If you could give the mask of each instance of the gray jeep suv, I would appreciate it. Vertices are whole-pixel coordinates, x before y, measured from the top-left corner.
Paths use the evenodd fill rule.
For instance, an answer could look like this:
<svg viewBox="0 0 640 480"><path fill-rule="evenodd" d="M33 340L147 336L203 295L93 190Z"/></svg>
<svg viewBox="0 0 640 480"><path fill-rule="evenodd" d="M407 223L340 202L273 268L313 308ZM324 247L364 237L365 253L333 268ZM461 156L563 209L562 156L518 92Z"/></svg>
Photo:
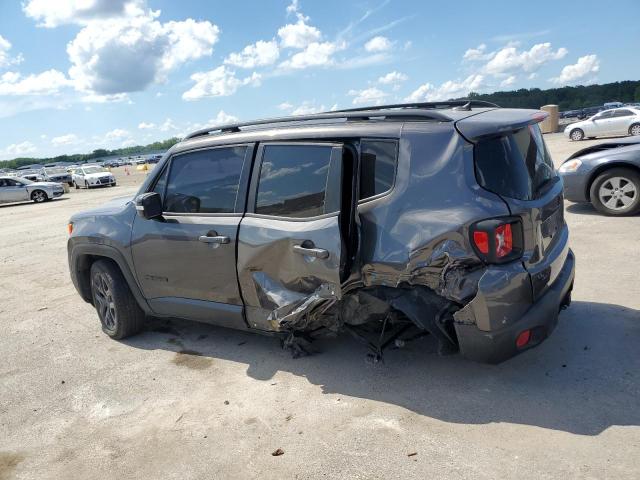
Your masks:
<svg viewBox="0 0 640 480"><path fill-rule="evenodd" d="M371 332L396 338L410 328L434 335L443 354L458 351L472 360L497 363L542 342L556 326L559 310L569 305L574 276L574 256L568 245L568 231L563 215L562 182L555 172L537 123L546 117L542 111L499 108L486 102L462 102L393 105L233 124L194 132L167 152L133 199L118 201L71 217L68 256L72 280L83 299L96 307L104 332L117 340L139 332L145 317L176 317L234 328L281 335L285 345L299 352L315 335L346 330L365 340ZM385 345L368 343L380 351Z"/></svg>

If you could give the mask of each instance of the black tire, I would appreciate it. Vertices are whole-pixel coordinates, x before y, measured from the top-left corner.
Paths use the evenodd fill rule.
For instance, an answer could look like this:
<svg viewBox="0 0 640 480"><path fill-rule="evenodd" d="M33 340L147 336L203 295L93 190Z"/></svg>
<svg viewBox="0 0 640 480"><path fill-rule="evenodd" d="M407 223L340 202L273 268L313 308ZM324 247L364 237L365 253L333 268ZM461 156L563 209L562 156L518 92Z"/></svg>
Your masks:
<svg viewBox="0 0 640 480"><path fill-rule="evenodd" d="M570 137L572 141L580 141L584 139L584 132L583 130L579 128L575 128L570 131Z"/></svg>
<svg viewBox="0 0 640 480"><path fill-rule="evenodd" d="M36 203L42 203L48 200L49 200L49 198L47 194L42 190L34 190L31 194L31 200L35 202Z"/></svg>
<svg viewBox="0 0 640 480"><path fill-rule="evenodd" d="M88 183L85 179L85 188L88 190L90 188Z"/></svg>
<svg viewBox="0 0 640 480"><path fill-rule="evenodd" d="M122 339L137 334L143 329L145 314L136 301L124 277L118 267L112 262L108 260L99 260L92 264L90 275L92 296L93 302L101 322L102 330L113 339Z"/></svg>
<svg viewBox="0 0 640 480"><path fill-rule="evenodd" d="M72 182L74 187L76 188L74 189L78 189L80 188L78 184L74 181L75 182Z"/></svg>
<svg viewBox="0 0 640 480"><path fill-rule="evenodd" d="M592 203L597 210L606 215L613 216L628 216L636 214L640 209L640 175L637 171L626 168L612 168L603 172L595 179L590 188L590 198ZM611 195L604 195L604 192L611 193ZM625 203L631 200L626 206ZM630 188L627 184L631 184Z"/></svg>
<svg viewBox="0 0 640 480"><path fill-rule="evenodd" d="M634 123L636 124L632 124L629 128L629 135L635 136L639 136L640 134L640 123Z"/></svg>

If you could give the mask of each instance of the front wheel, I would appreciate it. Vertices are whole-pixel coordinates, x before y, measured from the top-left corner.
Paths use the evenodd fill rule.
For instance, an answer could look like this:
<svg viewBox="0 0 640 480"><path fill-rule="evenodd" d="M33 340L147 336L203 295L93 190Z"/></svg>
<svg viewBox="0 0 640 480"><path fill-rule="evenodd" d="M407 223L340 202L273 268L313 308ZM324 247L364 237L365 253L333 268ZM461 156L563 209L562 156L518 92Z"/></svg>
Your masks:
<svg viewBox="0 0 640 480"><path fill-rule="evenodd" d="M44 191L40 190L35 190L31 195L31 200L35 202L36 203L40 203L44 202L49 199L47 195Z"/></svg>
<svg viewBox="0 0 640 480"><path fill-rule="evenodd" d="M571 140L575 141L579 141L583 140L584 136L584 134L583 130L579 129L574 129L570 132L570 136Z"/></svg>
<svg viewBox="0 0 640 480"><path fill-rule="evenodd" d="M633 136L640 136L640 124L633 124L629 129L629 134Z"/></svg>
<svg viewBox="0 0 640 480"><path fill-rule="evenodd" d="M102 330L110 337L116 339L123 339L140 332L143 328L145 315L135 299L124 277L118 267L109 260L98 260L91 266L91 286L93 302L101 322Z"/></svg>
<svg viewBox="0 0 640 480"><path fill-rule="evenodd" d="M590 194L591 200L595 208L606 215L615 216L621 216L632 215L640 211L640 175L633 170L625 168L612 168L599 175L593 183L590 190Z"/></svg>
<svg viewBox="0 0 640 480"><path fill-rule="evenodd" d="M85 181L85 188L88 189L90 188L88 183L89 182Z"/></svg>
<svg viewBox="0 0 640 480"><path fill-rule="evenodd" d="M79 189L80 187L74 180L73 185L75 188L75 189Z"/></svg>

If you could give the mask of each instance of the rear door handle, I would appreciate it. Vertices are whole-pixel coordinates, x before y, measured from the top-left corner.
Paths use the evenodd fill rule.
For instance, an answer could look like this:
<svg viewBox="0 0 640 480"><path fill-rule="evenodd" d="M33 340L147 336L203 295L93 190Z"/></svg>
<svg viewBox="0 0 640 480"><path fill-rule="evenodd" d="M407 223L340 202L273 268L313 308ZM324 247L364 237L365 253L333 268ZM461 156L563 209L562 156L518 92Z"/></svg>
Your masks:
<svg viewBox="0 0 640 480"><path fill-rule="evenodd" d="M329 257L329 251L324 249L316 248L306 248L299 245L293 245L293 251L300 254L307 256L311 256L316 258L325 259Z"/></svg>
<svg viewBox="0 0 640 480"><path fill-rule="evenodd" d="M209 244L227 244L230 242L230 238L227 236L212 236L202 235L204 236L199 236L198 240L201 242Z"/></svg>

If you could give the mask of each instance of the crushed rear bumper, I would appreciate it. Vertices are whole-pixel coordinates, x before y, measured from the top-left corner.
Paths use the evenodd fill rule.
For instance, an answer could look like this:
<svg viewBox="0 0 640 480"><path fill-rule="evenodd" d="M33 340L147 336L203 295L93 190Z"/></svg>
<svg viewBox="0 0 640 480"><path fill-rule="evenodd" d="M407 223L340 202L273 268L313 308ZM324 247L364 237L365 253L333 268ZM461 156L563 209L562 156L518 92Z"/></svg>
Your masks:
<svg viewBox="0 0 640 480"><path fill-rule="evenodd" d="M569 250L562 268L554 281L542 296L534 303L515 321L511 322L504 328L493 329L488 331L480 330L476 324L461 322L454 323L461 353L466 357L472 360L485 363L499 363L539 344L552 333L557 323L560 308L567 303L573 284L575 273L575 258L573 252ZM528 344L522 348L516 347L516 340L519 334L526 330L531 330L531 338Z"/></svg>

